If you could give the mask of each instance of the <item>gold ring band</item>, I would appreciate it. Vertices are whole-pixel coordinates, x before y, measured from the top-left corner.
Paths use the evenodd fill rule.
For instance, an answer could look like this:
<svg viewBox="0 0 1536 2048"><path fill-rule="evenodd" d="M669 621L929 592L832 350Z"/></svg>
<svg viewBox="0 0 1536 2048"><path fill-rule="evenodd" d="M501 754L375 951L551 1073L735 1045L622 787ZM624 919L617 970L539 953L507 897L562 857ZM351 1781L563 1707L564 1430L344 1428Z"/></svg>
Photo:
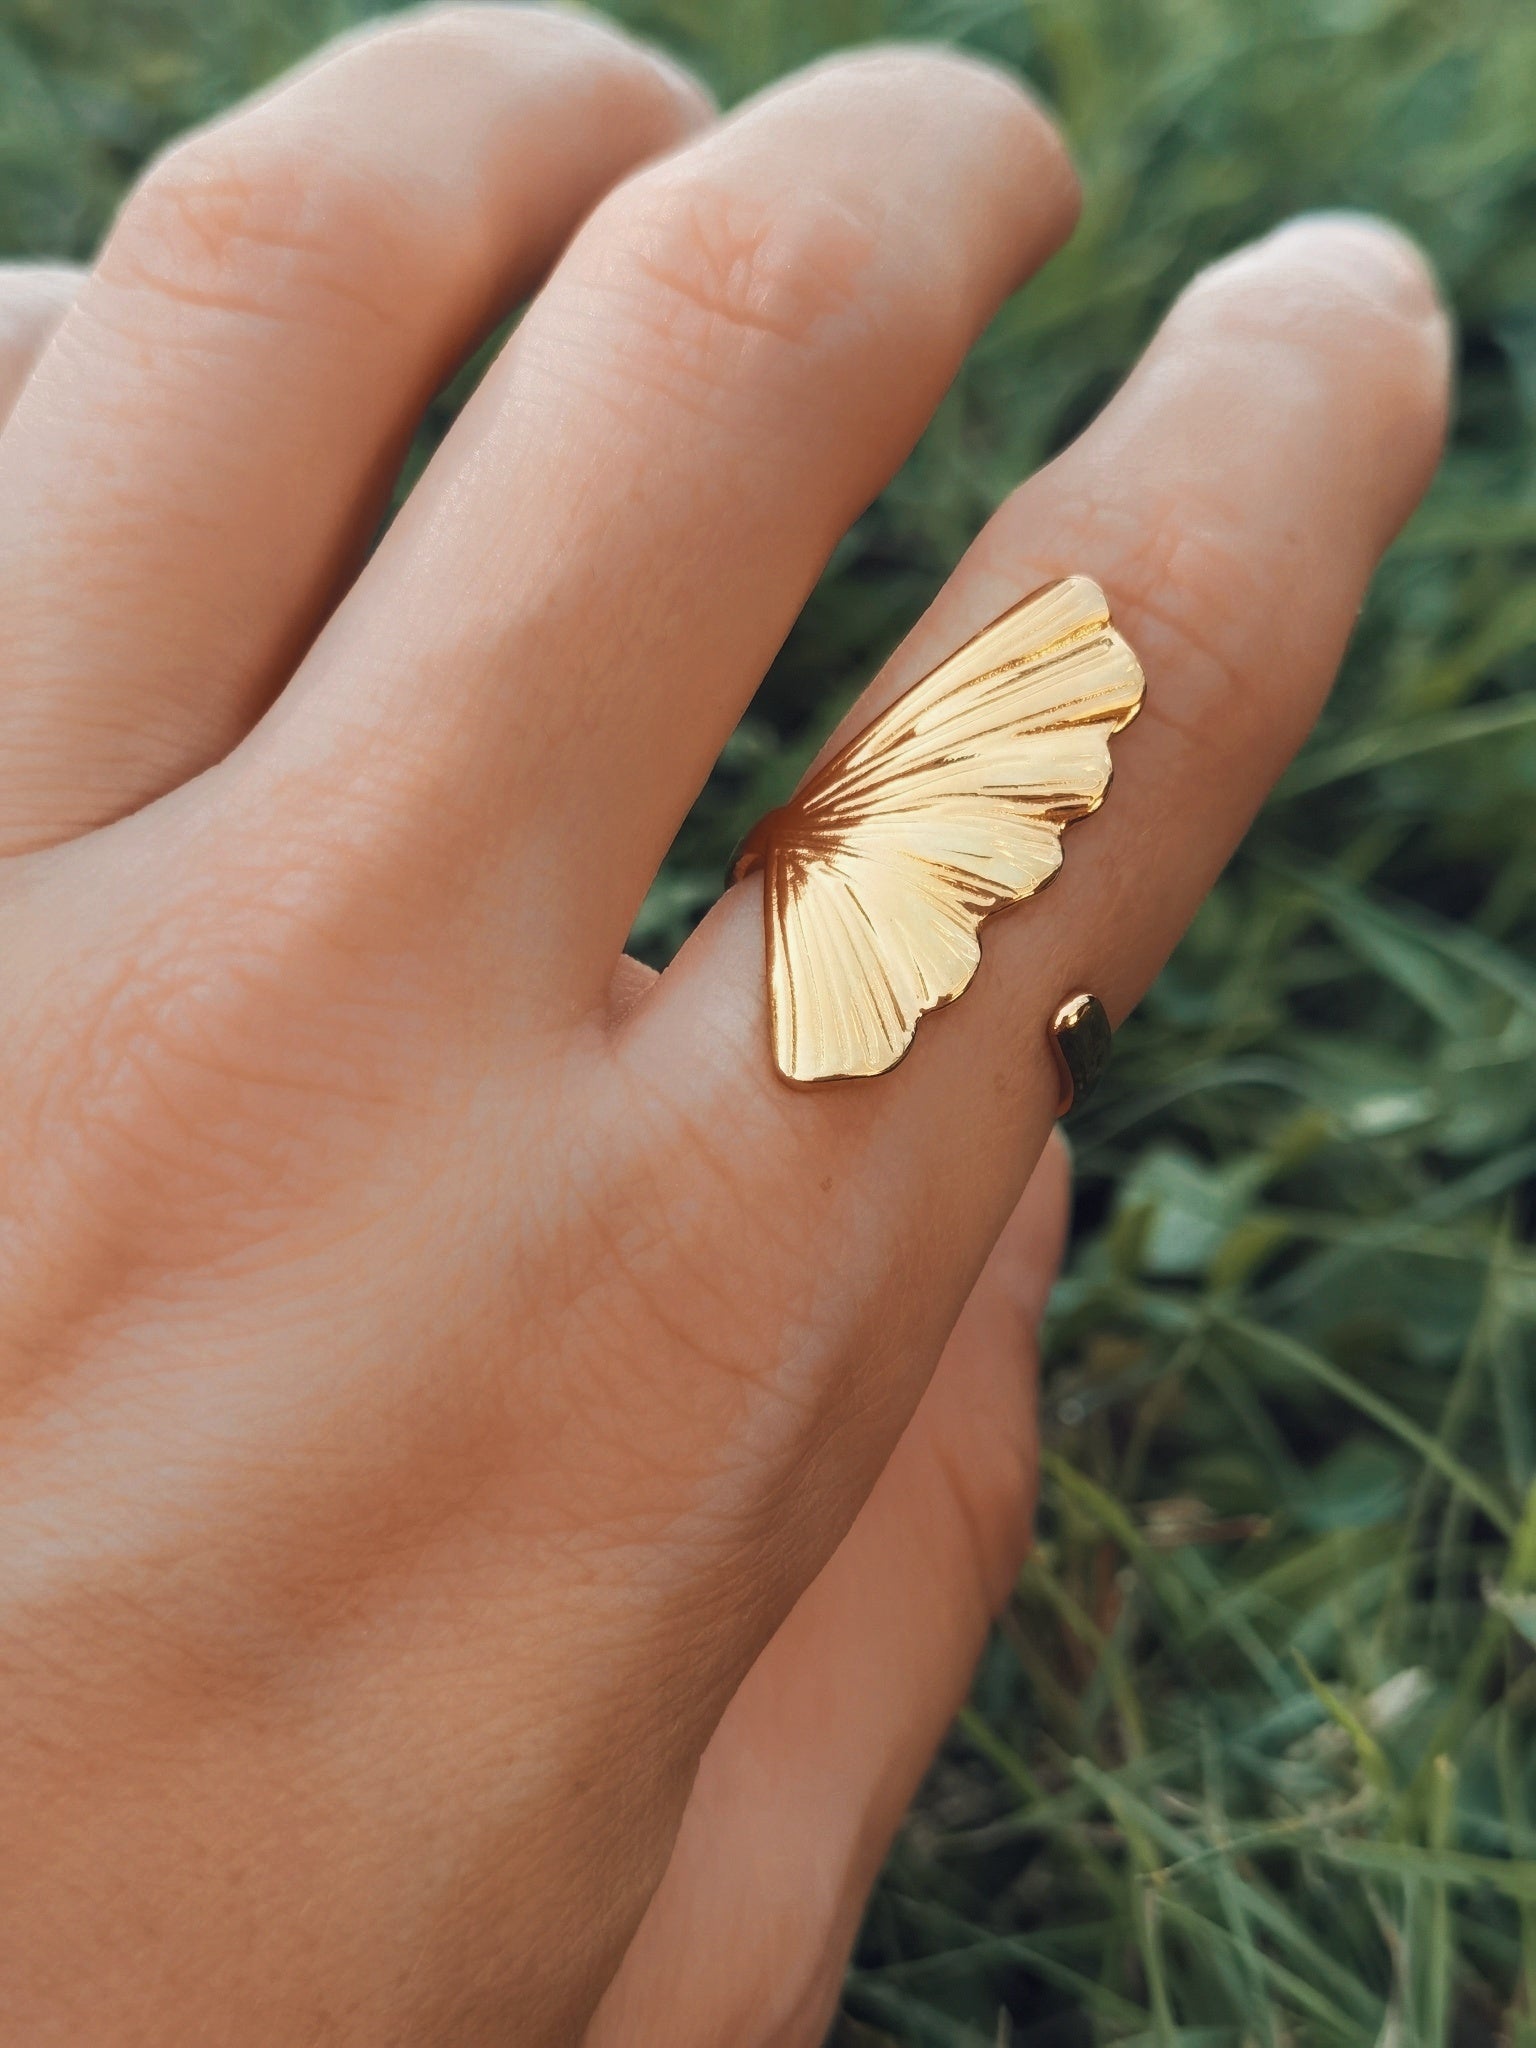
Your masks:
<svg viewBox="0 0 1536 2048"><path fill-rule="evenodd" d="M1083 991L1067 999L1056 1011L1049 1026L1049 1038L1056 1062L1060 1084L1056 1114L1058 1119L1082 1104L1097 1085L1108 1064L1112 1048L1112 1032L1108 1016L1097 995Z"/></svg>

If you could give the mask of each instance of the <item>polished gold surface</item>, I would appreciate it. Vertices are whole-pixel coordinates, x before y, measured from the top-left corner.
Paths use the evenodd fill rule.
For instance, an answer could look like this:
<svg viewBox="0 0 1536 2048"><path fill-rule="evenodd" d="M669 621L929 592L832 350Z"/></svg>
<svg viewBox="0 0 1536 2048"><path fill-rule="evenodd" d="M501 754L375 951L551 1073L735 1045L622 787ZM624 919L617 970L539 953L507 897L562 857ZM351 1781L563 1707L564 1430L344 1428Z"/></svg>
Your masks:
<svg viewBox="0 0 1536 2048"><path fill-rule="evenodd" d="M762 868L774 1056L781 1075L793 1082L874 1076L891 1069L909 1048L919 1019L962 994L980 962L980 925L991 913L1032 896L1059 869L1063 828L1099 807L1111 778L1109 739L1136 715L1144 682L1134 653L1112 626L1103 594L1090 579L1074 576L1041 590L1006 612L904 694L809 779L793 799L757 824L733 866L733 880Z"/></svg>
<svg viewBox="0 0 1536 2048"><path fill-rule="evenodd" d="M1085 991L1070 998L1057 1009L1050 1023L1050 1038L1057 1065L1060 1086L1056 1113L1059 1118L1084 1102L1097 1085L1108 1064L1112 1046L1112 1032L1107 1013L1098 997Z"/></svg>

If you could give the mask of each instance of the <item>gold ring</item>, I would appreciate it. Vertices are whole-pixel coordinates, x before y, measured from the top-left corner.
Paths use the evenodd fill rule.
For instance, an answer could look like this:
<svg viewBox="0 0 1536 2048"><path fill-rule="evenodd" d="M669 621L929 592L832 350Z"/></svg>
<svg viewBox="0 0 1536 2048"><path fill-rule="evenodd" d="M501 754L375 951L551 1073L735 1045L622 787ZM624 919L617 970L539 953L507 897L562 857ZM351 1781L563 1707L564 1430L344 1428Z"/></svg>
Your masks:
<svg viewBox="0 0 1536 2048"><path fill-rule="evenodd" d="M1058 1007L1051 1021L1049 1035L1060 1082L1056 1114L1058 1118L1081 1106L1098 1083L1109 1062L1112 1046L1112 1032L1107 1012L1097 996L1087 991L1074 995Z"/></svg>
<svg viewBox="0 0 1536 2048"><path fill-rule="evenodd" d="M905 1056L922 1016L959 998L976 972L983 920L1034 895L1060 869L1064 828L1102 804L1111 779L1109 740L1137 715L1145 688L1139 662L1113 624L1102 592L1088 577L1074 576L1045 587L1011 608L918 681L752 830L732 864L732 881L762 869L773 1054L780 1075L794 1084L876 1076ZM1066 1040L1083 1059L1082 1076L1070 1065L1057 1012L1050 1034L1077 1100L1091 1084L1085 1050L1110 1028L1096 998L1080 997L1098 1013L1067 1020Z"/></svg>

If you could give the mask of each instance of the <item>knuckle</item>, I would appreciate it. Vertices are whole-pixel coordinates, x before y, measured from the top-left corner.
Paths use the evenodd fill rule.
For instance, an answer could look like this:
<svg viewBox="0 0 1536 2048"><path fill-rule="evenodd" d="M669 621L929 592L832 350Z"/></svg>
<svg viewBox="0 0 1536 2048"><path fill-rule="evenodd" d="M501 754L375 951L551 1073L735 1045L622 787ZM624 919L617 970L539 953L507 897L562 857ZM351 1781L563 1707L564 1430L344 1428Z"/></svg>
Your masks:
<svg viewBox="0 0 1536 2048"><path fill-rule="evenodd" d="M778 195L673 174L643 178L621 199L609 224L607 282L650 335L687 362L690 371L720 380L737 373L743 359L828 350L866 331L876 315L870 289L879 243L875 222L857 207L830 191L802 184Z"/></svg>
<svg viewBox="0 0 1536 2048"><path fill-rule="evenodd" d="M279 91L175 144L154 163L135 190L102 257L104 277L220 309L312 321L332 302L349 318L361 311L389 328L411 318L401 277L460 296L466 279L506 260L507 223L497 199L516 145L518 108L556 101L574 123L615 123L632 146L663 140L674 125L674 93L662 68L621 32L549 8L454 4L422 8L341 39Z"/></svg>
<svg viewBox="0 0 1536 2048"><path fill-rule="evenodd" d="M1195 707L1185 722L1192 738L1220 730L1203 713L1210 702L1239 707L1248 695L1243 683L1254 649L1254 621L1270 614L1264 564L1251 558L1243 525L1216 504L1204 511L1176 481L1129 498L1098 465L1082 465L1070 451L1008 499L977 544L977 564L985 583L1017 588L1019 561L1031 563L1031 574L1063 575L1087 560L1107 590L1113 616L1143 660L1180 677L1180 701ZM1140 716L1154 723L1174 721L1162 694L1149 689ZM1043 505L1048 505L1053 543L1046 557L1034 546Z"/></svg>
<svg viewBox="0 0 1536 2048"><path fill-rule="evenodd" d="M1306 582L1311 537L1301 530L1256 549L1242 503L1189 477L1175 465L1166 476L1141 475L1141 491L1129 494L1102 461L1081 461L1075 448L1020 487L998 512L977 545L977 562L985 583L1018 588L1020 562L1030 564L1026 583L1066 574L1088 562L1106 590L1113 616L1152 677L1177 676L1177 690L1148 687L1140 722L1167 732L1203 771L1219 758L1250 756L1258 720L1272 729L1278 707L1265 675L1288 658L1279 643L1306 626L1305 607L1296 607L1294 626L1275 606L1276 581L1282 574L1296 585ZM1044 554L1037 545L1043 514L1048 512L1051 546Z"/></svg>
<svg viewBox="0 0 1536 2048"><path fill-rule="evenodd" d="M435 250L428 222L405 188L377 165L335 146L300 123L272 119L262 107L177 143L153 165L131 199L102 257L101 274L109 284L152 289L171 299L229 313L283 319L299 314L310 320L327 305L349 319L359 314L392 326L401 264L417 271Z"/></svg>
<svg viewBox="0 0 1536 2048"><path fill-rule="evenodd" d="M1130 609L1143 624L1143 630L1167 638L1183 672L1205 669L1212 685L1225 697L1240 689L1252 650L1254 621L1266 615L1267 580L1242 546L1241 534L1224 515L1201 519L1196 508L1187 505L1158 511L1148 518L1137 543L1119 564Z"/></svg>
<svg viewBox="0 0 1536 2048"><path fill-rule="evenodd" d="M1266 569L1244 552L1240 536L1222 516L1201 521L1191 507L1149 517L1137 541L1117 564L1117 581L1125 596L1115 606L1133 643L1160 673L1181 678L1176 705L1150 690L1144 712L1206 760L1229 749L1238 756L1253 744L1252 718L1274 716L1273 693L1260 687L1263 652L1255 622L1273 620L1274 606Z"/></svg>

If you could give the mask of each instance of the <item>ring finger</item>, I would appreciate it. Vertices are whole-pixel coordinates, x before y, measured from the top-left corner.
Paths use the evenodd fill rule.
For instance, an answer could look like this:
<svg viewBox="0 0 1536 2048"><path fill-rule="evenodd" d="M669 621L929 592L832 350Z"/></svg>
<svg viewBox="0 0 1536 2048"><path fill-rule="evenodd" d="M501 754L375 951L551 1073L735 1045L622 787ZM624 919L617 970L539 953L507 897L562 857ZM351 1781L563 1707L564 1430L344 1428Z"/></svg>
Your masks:
<svg viewBox="0 0 1536 2048"><path fill-rule="evenodd" d="M1117 780L1101 813L1071 828L1058 883L989 930L976 980L956 1006L921 1023L909 1059L879 1079L790 1090L774 1071L768 1022L761 885L755 877L730 892L623 1026L618 1043L627 1094L680 1105L675 1125L651 1121L659 1162L701 1223L692 1256L732 1300L739 1337L690 1384L675 1462L707 1489L749 1376L762 1418L791 1418L792 1498L772 1493L783 1474L762 1475L777 1511L771 1540L753 1526L754 1583L793 1587L813 1569L884 1461L1050 1128L1056 1092L1044 1025L1064 994L1092 987L1118 1020L1154 976L1322 704L1377 560L1431 477L1446 421L1449 328L1420 256L1389 228L1348 218L1299 222L1213 269L1183 296L1124 388L1089 432L1000 509L930 613L848 721L858 729L945 653L1033 587L1076 570L1100 581L1147 674L1144 716L1114 742ZM706 1151L699 1131L730 1134Z"/></svg>

